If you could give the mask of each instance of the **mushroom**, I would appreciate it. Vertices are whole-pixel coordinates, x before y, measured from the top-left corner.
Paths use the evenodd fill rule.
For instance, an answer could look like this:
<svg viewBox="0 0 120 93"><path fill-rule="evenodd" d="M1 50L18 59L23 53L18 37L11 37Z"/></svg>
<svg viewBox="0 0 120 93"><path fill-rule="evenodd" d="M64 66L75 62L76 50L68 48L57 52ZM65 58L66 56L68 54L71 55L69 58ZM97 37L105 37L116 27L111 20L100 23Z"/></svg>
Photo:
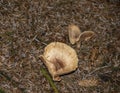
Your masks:
<svg viewBox="0 0 120 93"><path fill-rule="evenodd" d="M78 26L71 24L73 25L69 25L68 27L69 39L71 44L75 44L78 40L79 42L79 39L81 32Z"/></svg>
<svg viewBox="0 0 120 93"><path fill-rule="evenodd" d="M85 41L83 40L87 41L96 34L92 31L87 31L81 32L81 31L78 26L77 26L73 24L71 25L69 25L68 28L69 40L71 44L75 44L76 43L77 44L77 48L80 48L81 41Z"/></svg>
<svg viewBox="0 0 120 93"><path fill-rule="evenodd" d="M96 34L92 31L85 31L81 33L79 38L81 42L82 41L84 40L87 41L95 35Z"/></svg>
<svg viewBox="0 0 120 93"><path fill-rule="evenodd" d="M94 35L95 37L95 33L92 31L85 31L81 33L79 39L79 41L77 43L77 48L81 48L80 47L82 41L87 41L93 37Z"/></svg>
<svg viewBox="0 0 120 93"><path fill-rule="evenodd" d="M71 72L76 70L78 66L78 58L75 50L66 44L59 42L53 42L49 44L45 47L43 55L40 55L41 61L42 59L44 63L48 69L48 70L52 77L54 81L59 81L61 80L60 75L63 75Z"/></svg>

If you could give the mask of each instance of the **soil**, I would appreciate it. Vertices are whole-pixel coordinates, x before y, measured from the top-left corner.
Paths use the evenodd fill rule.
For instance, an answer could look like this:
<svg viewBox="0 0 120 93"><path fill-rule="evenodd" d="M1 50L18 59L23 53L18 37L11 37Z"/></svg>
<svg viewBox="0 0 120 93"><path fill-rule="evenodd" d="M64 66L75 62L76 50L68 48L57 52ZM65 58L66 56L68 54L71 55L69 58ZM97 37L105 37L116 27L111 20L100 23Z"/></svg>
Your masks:
<svg viewBox="0 0 120 93"><path fill-rule="evenodd" d="M41 68L44 68L48 72L46 67L40 59L39 56L44 52L44 47L50 43L55 41L62 42L67 44L75 49L78 55L79 61L79 65L78 69L74 72L61 76L63 81L57 82L53 82L56 86L59 92L57 93L120 93L120 33L120 0L0 0L0 93L54 93L54 90L45 76L41 73ZM81 44L80 49L76 48L76 45L71 45L68 38L68 25L73 24L78 25L82 32L90 30L95 32L96 36L88 41L83 41ZM89 87L90 81L93 86L91 84Z"/></svg>

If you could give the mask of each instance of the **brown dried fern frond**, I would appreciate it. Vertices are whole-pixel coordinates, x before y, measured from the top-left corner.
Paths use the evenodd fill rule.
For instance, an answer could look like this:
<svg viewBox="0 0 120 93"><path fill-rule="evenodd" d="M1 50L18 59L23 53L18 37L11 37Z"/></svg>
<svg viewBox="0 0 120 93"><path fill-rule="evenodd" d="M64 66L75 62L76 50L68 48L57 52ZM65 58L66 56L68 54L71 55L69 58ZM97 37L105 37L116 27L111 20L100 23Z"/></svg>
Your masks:
<svg viewBox="0 0 120 93"><path fill-rule="evenodd" d="M79 81L79 85L83 87L88 87L97 86L99 82L98 79L92 78L88 79L86 79Z"/></svg>

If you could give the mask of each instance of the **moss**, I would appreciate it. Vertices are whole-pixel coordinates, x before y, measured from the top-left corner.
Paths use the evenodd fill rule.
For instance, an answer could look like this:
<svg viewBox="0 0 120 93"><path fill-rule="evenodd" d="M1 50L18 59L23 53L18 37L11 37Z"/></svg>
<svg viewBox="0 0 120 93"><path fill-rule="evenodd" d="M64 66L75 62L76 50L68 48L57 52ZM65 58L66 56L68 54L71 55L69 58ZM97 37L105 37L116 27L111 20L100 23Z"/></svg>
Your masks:
<svg viewBox="0 0 120 93"><path fill-rule="evenodd" d="M5 93L5 91L4 90L0 88L0 93Z"/></svg>
<svg viewBox="0 0 120 93"><path fill-rule="evenodd" d="M2 71L0 71L0 76L4 76L9 82L11 79L7 74Z"/></svg>
<svg viewBox="0 0 120 93"><path fill-rule="evenodd" d="M116 72L119 71L120 71L120 67L112 67L112 71Z"/></svg>
<svg viewBox="0 0 120 93"><path fill-rule="evenodd" d="M5 35L10 36L14 34L14 32L12 31L8 32L10 31L6 31L5 34Z"/></svg>

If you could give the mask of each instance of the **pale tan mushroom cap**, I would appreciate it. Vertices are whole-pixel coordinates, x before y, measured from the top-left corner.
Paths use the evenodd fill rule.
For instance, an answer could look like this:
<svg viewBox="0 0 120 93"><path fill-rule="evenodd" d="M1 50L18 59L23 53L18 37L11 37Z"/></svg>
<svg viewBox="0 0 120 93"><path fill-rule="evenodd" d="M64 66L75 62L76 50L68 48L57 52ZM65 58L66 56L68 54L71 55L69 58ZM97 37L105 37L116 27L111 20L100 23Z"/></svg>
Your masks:
<svg viewBox="0 0 120 93"><path fill-rule="evenodd" d="M92 31L85 31L80 34L80 39L79 37L80 41L86 40L84 41L87 41L88 40L96 34Z"/></svg>
<svg viewBox="0 0 120 93"><path fill-rule="evenodd" d="M81 33L81 32L78 26L74 25L69 25L68 28L69 35L69 39L71 44L75 44L78 40L79 42L79 37Z"/></svg>
<svg viewBox="0 0 120 93"><path fill-rule="evenodd" d="M57 76L68 73L72 71L76 70L76 69L78 66L78 58L75 50L69 46L63 43L59 42L53 42L51 43L45 47L44 53L43 56L45 61L45 65L46 65L49 71L53 77L59 75Z"/></svg>

